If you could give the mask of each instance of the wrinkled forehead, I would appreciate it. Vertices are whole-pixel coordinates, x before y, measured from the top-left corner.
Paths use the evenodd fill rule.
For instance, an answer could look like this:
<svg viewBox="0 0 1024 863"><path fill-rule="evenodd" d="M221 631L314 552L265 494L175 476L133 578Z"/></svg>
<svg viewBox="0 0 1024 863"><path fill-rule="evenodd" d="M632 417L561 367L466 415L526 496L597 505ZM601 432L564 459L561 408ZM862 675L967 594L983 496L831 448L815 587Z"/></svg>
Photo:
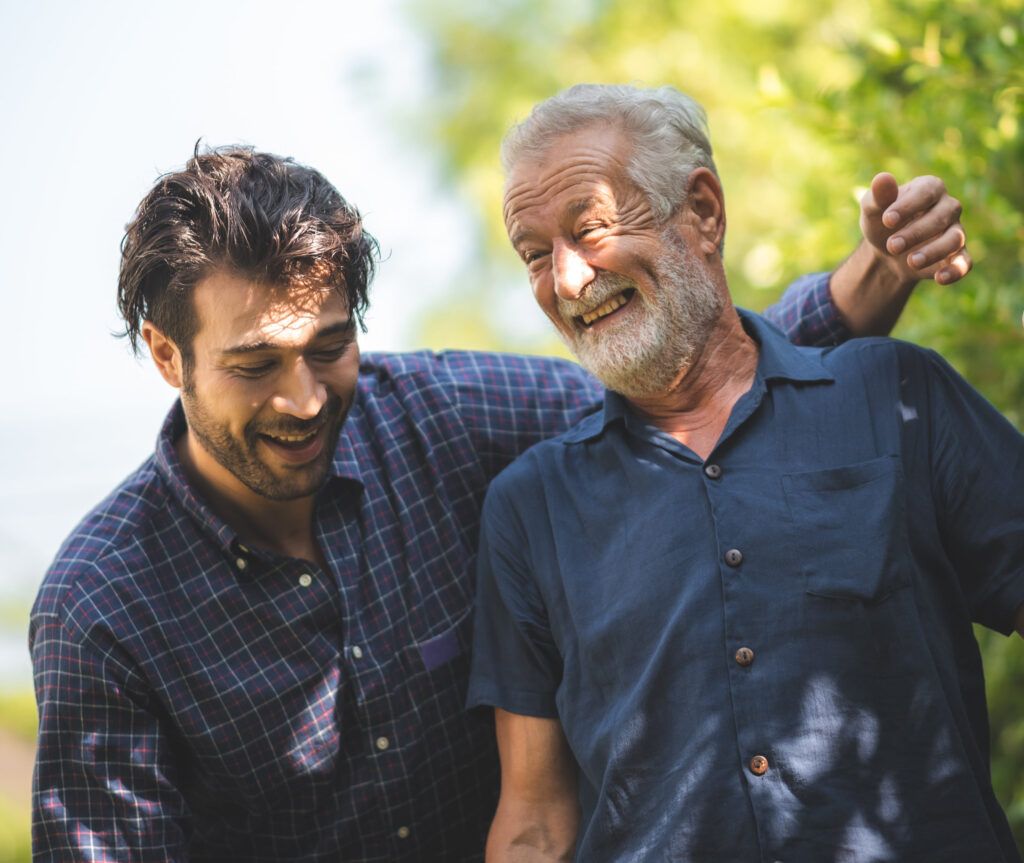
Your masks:
<svg viewBox="0 0 1024 863"><path fill-rule="evenodd" d="M543 151L523 153L511 167L506 178L503 206L503 213L507 230L513 236L516 223L539 209L580 207L586 201L611 203L634 188L627 169L632 147L624 132L616 127L588 126L556 138Z"/></svg>

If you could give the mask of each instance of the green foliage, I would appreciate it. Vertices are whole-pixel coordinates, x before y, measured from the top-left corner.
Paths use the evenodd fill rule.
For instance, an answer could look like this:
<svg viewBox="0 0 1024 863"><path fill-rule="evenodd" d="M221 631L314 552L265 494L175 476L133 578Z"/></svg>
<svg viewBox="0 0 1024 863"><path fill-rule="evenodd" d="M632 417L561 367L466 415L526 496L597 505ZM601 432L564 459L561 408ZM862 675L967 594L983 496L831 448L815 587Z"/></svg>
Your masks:
<svg viewBox="0 0 1024 863"><path fill-rule="evenodd" d="M30 817L27 811L12 806L0 797L0 863L29 863L31 856L30 829Z"/></svg>
<svg viewBox="0 0 1024 863"><path fill-rule="evenodd" d="M28 743L34 743L36 739L37 725L37 711L33 692L29 690L20 690L16 691L0 691L0 728L11 732L18 737Z"/></svg>
<svg viewBox="0 0 1024 863"><path fill-rule="evenodd" d="M458 344L465 330L501 335L503 347L547 350L553 344L501 327L494 314L506 285L525 292L525 277L507 247L500 215L502 181L497 154L502 132L536 102L577 81L673 84L696 98L707 108L718 164L727 194L729 222L726 262L733 293L744 306L763 307L786 281L802 272L830 268L859 240L857 199L877 170L891 170L901 182L921 173L938 174L964 205L964 220L976 268L966 281L951 288L926 283L917 289L896 334L939 350L1017 425L1024 423L1024 169L1024 0L719 0L714 4L656 0L581 0L568 4L534 0L414 0L413 13L435 47L437 95L423 119L450 176L479 212L483 226L479 265L456 296L426 326L431 337ZM1020 643L983 634L992 722L995 785L1024 846L1024 652ZM458 309L458 327L445 326L452 309Z"/></svg>

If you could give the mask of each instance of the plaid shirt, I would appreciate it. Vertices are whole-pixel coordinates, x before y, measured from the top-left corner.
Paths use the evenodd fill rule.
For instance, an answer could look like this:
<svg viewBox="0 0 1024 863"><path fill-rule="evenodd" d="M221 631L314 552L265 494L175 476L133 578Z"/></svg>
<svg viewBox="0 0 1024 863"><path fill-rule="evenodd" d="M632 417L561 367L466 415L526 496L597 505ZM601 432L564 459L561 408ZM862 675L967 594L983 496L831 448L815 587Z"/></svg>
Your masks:
<svg viewBox="0 0 1024 863"><path fill-rule="evenodd" d="M40 735L34 794L33 842L36 860L479 861L497 793L497 761L491 724L464 711L479 507L490 479L529 445L564 430L600 404L602 389L575 365L557 360L456 352L365 356L356 401L341 434L331 477L317 499L315 530L330 569L246 546L188 485L173 444L185 427L178 404L161 430L155 454L90 514L68 538L44 580L32 614L30 638L40 712ZM806 343L843 337L830 304L827 275L805 281L771 312L777 323L804 321L790 335Z"/></svg>

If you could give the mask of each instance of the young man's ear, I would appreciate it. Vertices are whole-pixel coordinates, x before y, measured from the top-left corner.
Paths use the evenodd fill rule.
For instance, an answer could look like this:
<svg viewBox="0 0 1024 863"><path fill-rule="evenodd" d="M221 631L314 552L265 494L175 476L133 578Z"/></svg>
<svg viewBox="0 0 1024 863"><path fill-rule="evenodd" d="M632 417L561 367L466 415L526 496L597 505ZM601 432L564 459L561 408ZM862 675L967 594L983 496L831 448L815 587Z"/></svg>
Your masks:
<svg viewBox="0 0 1024 863"><path fill-rule="evenodd" d="M698 167L689 176L685 209L688 222L697 232L699 240L699 251L707 256L720 255L726 226L726 220L723 191L717 176L706 167Z"/></svg>
<svg viewBox="0 0 1024 863"><path fill-rule="evenodd" d="M183 362L181 352L177 345L151 322L147 320L142 323L141 333L146 343L153 361L161 375L168 384L177 389L181 389L183 385Z"/></svg>

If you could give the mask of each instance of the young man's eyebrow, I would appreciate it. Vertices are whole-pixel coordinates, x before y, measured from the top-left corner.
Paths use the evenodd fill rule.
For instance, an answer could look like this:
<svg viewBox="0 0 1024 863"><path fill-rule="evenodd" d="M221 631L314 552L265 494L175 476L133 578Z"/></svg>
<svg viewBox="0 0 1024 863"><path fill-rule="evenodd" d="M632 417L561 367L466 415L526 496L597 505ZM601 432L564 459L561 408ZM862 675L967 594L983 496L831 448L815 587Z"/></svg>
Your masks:
<svg viewBox="0 0 1024 863"><path fill-rule="evenodd" d="M227 356L242 356L276 349L280 346L265 340L240 344L223 349L220 355ZM345 321L330 325L317 333L312 341L317 342L340 336L351 336L355 330L355 320L350 317Z"/></svg>

